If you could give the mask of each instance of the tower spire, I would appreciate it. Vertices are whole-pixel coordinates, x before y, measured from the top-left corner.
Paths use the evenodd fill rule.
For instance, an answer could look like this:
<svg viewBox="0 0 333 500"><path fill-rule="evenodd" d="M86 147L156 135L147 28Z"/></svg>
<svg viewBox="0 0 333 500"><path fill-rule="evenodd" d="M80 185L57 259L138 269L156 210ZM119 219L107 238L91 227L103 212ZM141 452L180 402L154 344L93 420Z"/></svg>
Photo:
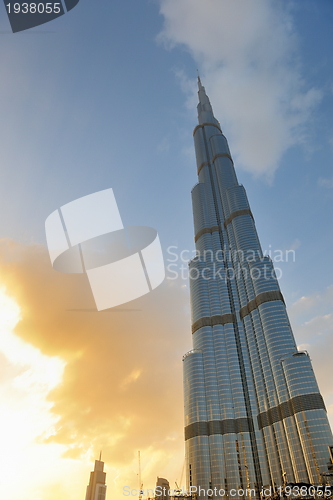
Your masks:
<svg viewBox="0 0 333 500"><path fill-rule="evenodd" d="M214 116L211 104L209 98L206 93L205 87L202 84L201 79L198 73L198 93L199 103L197 107L198 113L198 118L199 124L208 123L213 123L219 126L220 125L218 121Z"/></svg>
<svg viewBox="0 0 333 500"><path fill-rule="evenodd" d="M199 90L201 89L202 85L200 76L198 68L197 71L198 77L197 75L198 82L198 86Z"/></svg>

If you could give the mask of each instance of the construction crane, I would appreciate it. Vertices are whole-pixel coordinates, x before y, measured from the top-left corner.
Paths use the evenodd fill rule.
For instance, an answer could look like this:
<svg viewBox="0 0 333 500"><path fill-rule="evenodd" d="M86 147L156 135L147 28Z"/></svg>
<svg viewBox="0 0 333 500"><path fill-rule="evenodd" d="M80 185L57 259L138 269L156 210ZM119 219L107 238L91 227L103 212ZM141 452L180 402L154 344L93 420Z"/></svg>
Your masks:
<svg viewBox="0 0 333 500"><path fill-rule="evenodd" d="M179 486L176 480L175 482L176 488L175 492L176 496L179 496L182 492L182 490Z"/></svg>
<svg viewBox="0 0 333 500"><path fill-rule="evenodd" d="M139 473L138 471L139 487L139 500L141 500L143 495L143 484L141 478L141 464L140 451L138 451L138 467Z"/></svg>
<svg viewBox="0 0 333 500"><path fill-rule="evenodd" d="M185 463L185 458L184 460L181 473L180 480L180 488L177 482L176 480L175 483L176 487L175 494L176 492L176 496L181 496L183 494L182 483L184 471Z"/></svg>

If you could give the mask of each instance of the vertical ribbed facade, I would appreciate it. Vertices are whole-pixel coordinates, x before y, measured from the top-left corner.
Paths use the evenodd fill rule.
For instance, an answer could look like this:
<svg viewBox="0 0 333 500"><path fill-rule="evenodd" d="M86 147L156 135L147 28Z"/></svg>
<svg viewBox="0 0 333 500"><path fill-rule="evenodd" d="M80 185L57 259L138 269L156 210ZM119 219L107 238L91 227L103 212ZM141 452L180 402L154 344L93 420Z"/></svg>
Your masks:
<svg viewBox="0 0 333 500"><path fill-rule="evenodd" d="M185 437L188 486L199 486L204 490L256 489L256 498L262 486L281 486L284 480L317 484L321 482L321 473L326 472L329 459L328 445L333 445L332 433L308 354L297 350L283 299L270 257L263 256L253 217L244 187L238 183L228 144L214 115L208 98L199 78L198 126L193 130L199 181L192 191L195 237L198 256L190 262L193 350L184 356ZM209 496L202 492L203 499Z"/></svg>

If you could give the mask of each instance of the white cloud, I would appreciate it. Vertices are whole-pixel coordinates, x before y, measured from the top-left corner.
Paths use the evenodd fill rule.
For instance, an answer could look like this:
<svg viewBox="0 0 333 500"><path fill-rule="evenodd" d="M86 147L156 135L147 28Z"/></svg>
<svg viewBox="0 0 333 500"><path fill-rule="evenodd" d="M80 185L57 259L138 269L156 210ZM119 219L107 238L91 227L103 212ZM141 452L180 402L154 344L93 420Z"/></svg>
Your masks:
<svg viewBox="0 0 333 500"><path fill-rule="evenodd" d="M290 247L290 250L296 250L301 246L301 242L297 237L292 243Z"/></svg>
<svg viewBox="0 0 333 500"><path fill-rule="evenodd" d="M305 320L308 321L312 318L318 315L325 316L331 313L333 306L333 284L332 286L327 287L325 291L320 293L315 293L311 295L302 297L289 307L288 310L290 317L294 319L299 322L300 318L302 322L305 322L304 318L305 314L309 319Z"/></svg>
<svg viewBox="0 0 333 500"><path fill-rule="evenodd" d="M158 39L168 47L182 46L189 51L201 69L202 77L213 104L216 115L222 120L222 126L227 129L234 156L241 167L256 174L272 175L277 167L283 153L293 144L304 142L306 135L306 124L311 112L323 95L319 90L312 88L306 90L299 66L297 50L297 42L290 13L284 6L261 0L160 0L160 10L164 18L164 28ZM187 88L189 93L193 92L193 82ZM193 106L193 95L190 101Z"/></svg>
<svg viewBox="0 0 333 500"><path fill-rule="evenodd" d="M333 178L329 179L320 177L318 180L318 185L321 187L330 188L328 189L333 188Z"/></svg>

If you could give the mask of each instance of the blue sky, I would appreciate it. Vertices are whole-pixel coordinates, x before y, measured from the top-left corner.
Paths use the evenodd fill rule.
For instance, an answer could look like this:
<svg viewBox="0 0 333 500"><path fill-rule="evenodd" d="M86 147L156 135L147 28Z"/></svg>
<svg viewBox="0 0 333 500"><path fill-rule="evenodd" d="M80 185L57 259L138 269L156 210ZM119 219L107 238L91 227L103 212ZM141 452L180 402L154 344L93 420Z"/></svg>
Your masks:
<svg viewBox="0 0 333 500"><path fill-rule="evenodd" d="M329 0L281 1L274 5L266 0L145 0L99 1L80 0L79 5L69 13L53 22L25 32L12 34L4 7L0 6L0 87L1 131L0 237L13 239L23 245L36 244L45 245L44 222L48 215L62 205L87 194L112 187L125 225L148 225L158 230L165 254L171 244L182 250L194 248L190 190L197 181L192 134L196 121L196 72L198 68L217 117L229 142L239 180L246 188L263 248L275 250L295 249L296 261L278 264L282 271L281 288L286 298L298 343L310 351L328 406L333 404L333 393L329 383L332 351L333 297L332 249L333 245L333 69L332 58L333 36L333 3ZM186 296L175 313L186 324L190 322ZM191 343L188 329L181 343Z"/></svg>
<svg viewBox="0 0 333 500"><path fill-rule="evenodd" d="M237 171L248 192L264 248L289 248L296 240L300 240L295 267L287 273L296 274L301 287L290 289L291 299L329 283L321 271L323 259L330 263L329 250L332 240L330 208L332 197L332 151L333 129L331 120L333 93L331 56L332 34L330 29L333 13L330 1L314 2L281 2L280 24L284 29L283 17L287 11L289 25L281 38L288 47L275 55L278 68L274 77L278 92L286 93L275 105L286 108L294 98L312 91L317 92L314 103L308 106L296 129L296 144L284 145L290 137L287 118L274 115L275 108L267 111L266 121L279 122L269 133L281 135L280 143L271 149L276 161L272 168L264 162L271 152L263 137L256 133L255 148L266 152L260 167L254 165L257 157L240 153L241 147L249 138L237 139L237 127L245 114L247 128L267 104L264 97L248 110L237 110L237 120L232 124L232 112L237 106L236 99L245 97L242 89L232 97L223 98L220 71L231 67L231 85L237 76L233 63L225 60L228 53L239 59L240 75L253 71L253 79L249 76L250 86L264 81L271 51L280 43L277 27L267 25L263 37L273 30L271 46L258 57L246 50L246 46L256 48L257 40L253 32L241 39L242 33L235 29L229 48L222 34L223 55L207 62L210 44L200 53L193 40L200 37L195 30L199 17L188 20L189 36L173 35L171 26L165 42L157 37L163 29L165 19L159 12L159 2L103 2L93 10L87 0L83 0L70 14L40 28L14 35L6 33L9 21L2 15L2 94L3 126L1 202L6 215L1 224L1 235L25 241L44 242L44 219L56 207L80 196L111 186L114 190L126 224L147 224L158 228L165 246L176 243L183 248L193 248L189 191L196 180L191 132L195 122L195 98L190 99L198 66L232 150L235 140L237 157L241 156ZM173 7L172 15L182 24L181 9L177 10L172 2L162 2L162 7ZM313 268L311 279L305 279L304 266ZM230 103L225 124L223 115L225 99ZM253 13L258 16L263 5L259 1ZM300 79L297 85L283 80ZM251 101L251 87L245 99ZM274 174L266 178L273 168ZM209 6L205 10L209 18Z"/></svg>
<svg viewBox="0 0 333 500"><path fill-rule="evenodd" d="M181 37L167 33L165 42L158 38L166 19L159 13L159 2L103 2L93 9L87 0L83 0L70 14L36 29L14 35L8 33L9 25L4 12L1 21L2 44L1 51L2 77L1 107L3 111L1 161L2 167L1 202L6 215L1 224L1 235L25 241L44 242L43 220L54 208L77 197L109 186L113 187L124 218L128 224L146 223L158 228L166 246L177 240L184 249L192 245L191 211L188 192L196 180L191 133L195 122L195 98L191 99L197 66L200 71L218 118L229 140L232 151L235 140L237 157L242 156L237 171L248 192L264 247L288 248L296 238L302 242L296 257L315 267L311 280L302 280L304 274L300 269L298 276L306 290L326 284L315 261L321 265L323 258L328 260L331 240L329 209L332 197L332 104L331 25L333 10L329 1L313 2L281 2L280 17L288 11L289 30L283 41L289 46L275 57L284 71L276 71L277 86L286 89L285 102L277 103L287 108L293 98L313 90L317 95L300 120L295 143L289 147L279 144L273 152L276 158L273 175L268 179L266 165L255 166L256 155L247 163L246 155L241 156L237 142L237 124L231 123L230 114L237 103L231 103L225 125L222 104L213 98L224 90L218 87L220 69L231 65L222 58L228 51L238 57L249 57L251 71L257 74L251 84L264 79L265 59L271 55L269 50L260 58L247 53L236 30L239 47L230 39L230 47L224 45L222 57L207 64L193 43L196 19L192 19L192 34L177 44ZM293 66L300 82L296 89L284 84L283 78L291 78ZM271 153L263 139L256 133L256 147ZM278 34L273 31L273 43L278 44ZM182 24L181 11L173 10ZM251 34L244 39L247 44L252 43ZM312 259L314 247L320 259ZM268 118L272 123L276 117L268 112ZM250 125L252 115L244 110ZM256 104L257 112L261 113L260 100ZM285 123L280 119L278 133ZM274 26L267 26L266 37ZM175 7L171 0L163 5ZM267 104L264 94L262 109ZM254 12L262 7L259 1ZM248 96L251 101L251 87Z"/></svg>

